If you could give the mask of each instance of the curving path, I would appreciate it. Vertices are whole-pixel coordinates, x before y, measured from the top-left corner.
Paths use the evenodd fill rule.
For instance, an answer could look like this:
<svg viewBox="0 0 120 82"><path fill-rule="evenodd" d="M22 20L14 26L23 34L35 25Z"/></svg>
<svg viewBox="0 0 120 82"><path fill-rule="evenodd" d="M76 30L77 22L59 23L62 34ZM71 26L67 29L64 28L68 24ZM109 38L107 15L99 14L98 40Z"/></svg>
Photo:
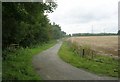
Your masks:
<svg viewBox="0 0 120 82"><path fill-rule="evenodd" d="M57 54L58 50L59 50L62 43L63 42L60 42L58 43L54 46L46 50L39 54L34 56L33 59L33 65L38 74L44 79L42 80L116 80L114 79L118 80L116 78L108 77L103 77L87 72L81 69L75 67L61 60Z"/></svg>

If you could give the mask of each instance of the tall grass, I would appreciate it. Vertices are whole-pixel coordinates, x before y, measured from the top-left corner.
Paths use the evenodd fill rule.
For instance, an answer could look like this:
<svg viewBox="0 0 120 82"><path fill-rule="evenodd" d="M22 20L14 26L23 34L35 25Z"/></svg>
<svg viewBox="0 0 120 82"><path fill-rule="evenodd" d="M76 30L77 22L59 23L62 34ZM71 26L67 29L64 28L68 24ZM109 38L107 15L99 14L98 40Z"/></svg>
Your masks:
<svg viewBox="0 0 120 82"><path fill-rule="evenodd" d="M81 56L76 54L70 46L73 46L68 42L64 42L61 47L59 51L59 55L61 59L62 58L65 62L69 63L74 66L78 68L82 68L86 70L87 71L89 71L95 73L99 75L103 75L103 76L105 75L114 77L118 77L118 71L119 67L118 64L118 60L116 60L111 57L107 56L97 55L95 53L95 57L92 59L93 58L83 57Z"/></svg>
<svg viewBox="0 0 120 82"><path fill-rule="evenodd" d="M95 57L96 51L94 50L92 50L91 46L86 44L79 44L76 42L75 41L73 42L69 40L68 39L67 43L71 49L75 54L79 56L88 58L89 59L93 59Z"/></svg>
<svg viewBox="0 0 120 82"><path fill-rule="evenodd" d="M21 48L14 50L12 50L8 52L8 50L3 52L3 55L7 54L6 55L5 59L3 59L3 64L1 65L3 65L2 69L3 73L2 78L4 80L38 80L42 79L36 72L33 67L32 64L32 58L35 54L39 53L44 50L49 48L55 44L57 42L55 41L50 41L52 42L41 44L43 45L39 44L33 47L29 48Z"/></svg>

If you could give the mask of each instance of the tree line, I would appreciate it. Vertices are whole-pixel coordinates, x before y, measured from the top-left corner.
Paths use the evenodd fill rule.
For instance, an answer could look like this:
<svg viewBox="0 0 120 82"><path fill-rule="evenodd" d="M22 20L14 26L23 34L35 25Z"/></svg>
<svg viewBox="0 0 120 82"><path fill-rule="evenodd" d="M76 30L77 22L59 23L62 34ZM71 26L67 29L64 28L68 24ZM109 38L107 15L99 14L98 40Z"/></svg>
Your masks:
<svg viewBox="0 0 120 82"><path fill-rule="evenodd" d="M3 49L11 45L12 44L19 44L19 45L24 47L33 45L39 43L47 42L54 39L58 39L66 35L67 34L63 31L61 31L61 26L55 23L50 23L50 19L49 21L47 14L46 16L45 13L52 13L57 8L57 4L54 2L45 3L39 2L20 2L3 2L2 5L2 45Z"/></svg>
<svg viewBox="0 0 120 82"><path fill-rule="evenodd" d="M106 36L117 35L117 33L74 33L76 34L72 34L72 36Z"/></svg>

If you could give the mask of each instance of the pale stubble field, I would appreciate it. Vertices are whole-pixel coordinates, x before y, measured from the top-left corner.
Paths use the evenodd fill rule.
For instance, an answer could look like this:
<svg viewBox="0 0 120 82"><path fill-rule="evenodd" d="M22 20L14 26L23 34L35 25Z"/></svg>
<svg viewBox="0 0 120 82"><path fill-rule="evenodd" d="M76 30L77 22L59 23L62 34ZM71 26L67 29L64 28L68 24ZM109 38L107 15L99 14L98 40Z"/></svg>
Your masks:
<svg viewBox="0 0 120 82"><path fill-rule="evenodd" d="M79 37L72 37L67 40L69 40L73 42L75 42L82 46L82 45L86 45L90 46L91 49L95 50L98 54L112 56L117 57L118 55L118 36L81 36Z"/></svg>

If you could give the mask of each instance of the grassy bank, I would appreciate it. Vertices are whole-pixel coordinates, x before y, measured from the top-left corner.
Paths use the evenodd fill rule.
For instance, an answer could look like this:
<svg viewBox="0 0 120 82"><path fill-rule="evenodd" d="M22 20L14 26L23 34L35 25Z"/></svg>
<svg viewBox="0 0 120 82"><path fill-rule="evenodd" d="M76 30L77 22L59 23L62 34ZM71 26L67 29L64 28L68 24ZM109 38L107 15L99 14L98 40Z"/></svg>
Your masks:
<svg viewBox="0 0 120 82"><path fill-rule="evenodd" d="M39 80L41 79L39 75L38 76L32 65L32 57L38 53L42 52L42 51L47 49L53 46L56 42L57 41L53 41L46 43L41 45L41 44L35 46L30 48L21 48L14 51L8 52L7 50L7 56L5 60L3 60L3 65L2 70L3 68L3 74L2 76L3 80L12 80L10 79L15 80Z"/></svg>
<svg viewBox="0 0 120 82"><path fill-rule="evenodd" d="M96 74L104 76L105 75L109 76L118 77L118 61L110 57L106 56L100 56L100 55L95 57L95 59L91 60L93 59L89 59L82 57L81 57L75 54L68 45L67 42L64 42L61 47L59 51L59 54L60 58L64 60L65 62L69 63L74 66L78 68L82 68L87 71L92 72ZM95 61L97 60L103 60L103 62Z"/></svg>

